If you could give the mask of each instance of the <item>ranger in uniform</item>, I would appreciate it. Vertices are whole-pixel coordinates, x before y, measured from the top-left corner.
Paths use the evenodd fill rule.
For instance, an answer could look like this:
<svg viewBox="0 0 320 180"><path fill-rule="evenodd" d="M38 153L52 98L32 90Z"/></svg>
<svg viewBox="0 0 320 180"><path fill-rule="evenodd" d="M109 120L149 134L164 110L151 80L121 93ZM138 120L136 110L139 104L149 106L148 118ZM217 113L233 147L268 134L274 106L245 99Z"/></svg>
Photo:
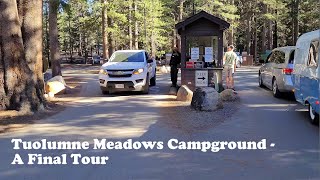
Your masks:
<svg viewBox="0 0 320 180"><path fill-rule="evenodd" d="M178 68L178 66L181 62L181 53L179 52L177 47L174 47L172 53L172 55L170 60L170 64L169 64L171 68L171 75L172 87L177 87Z"/></svg>

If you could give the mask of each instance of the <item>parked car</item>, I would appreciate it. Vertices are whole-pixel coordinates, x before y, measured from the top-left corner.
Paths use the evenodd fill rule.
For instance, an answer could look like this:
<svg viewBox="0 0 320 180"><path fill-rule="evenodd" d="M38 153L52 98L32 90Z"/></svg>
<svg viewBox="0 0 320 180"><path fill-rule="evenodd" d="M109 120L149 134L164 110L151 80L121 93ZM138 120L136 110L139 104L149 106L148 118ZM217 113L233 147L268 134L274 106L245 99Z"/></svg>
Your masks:
<svg viewBox="0 0 320 180"><path fill-rule="evenodd" d="M149 57L148 53L144 50L123 50L114 52L107 63L103 64L100 70L99 75L100 88L101 88L103 94L116 91L141 91L144 93L149 93L149 86L156 86L156 61Z"/></svg>
<svg viewBox="0 0 320 180"><path fill-rule="evenodd" d="M308 105L310 118L312 123L317 124L319 121L319 86L320 80L319 82L320 76L319 59L320 49L319 51L320 45L320 30L307 33L300 36L296 44L293 76L294 84L294 93L297 101L304 105Z"/></svg>
<svg viewBox="0 0 320 180"><path fill-rule="evenodd" d="M259 86L262 87L264 86L272 90L274 97L278 97L277 98L281 97L282 93L286 92L290 92L293 93L293 86L292 77L293 67L294 55L295 47L293 46L288 46L286 47L280 47L275 49L270 53L262 67L260 68L259 73Z"/></svg>
<svg viewBox="0 0 320 180"><path fill-rule="evenodd" d="M87 64L93 64L91 65L97 64L101 64L101 62L102 58L100 56L96 55L97 56L89 57L88 56Z"/></svg>
<svg viewBox="0 0 320 180"><path fill-rule="evenodd" d="M97 64L101 64L101 62L99 62L103 59L99 56L93 56L92 65Z"/></svg>

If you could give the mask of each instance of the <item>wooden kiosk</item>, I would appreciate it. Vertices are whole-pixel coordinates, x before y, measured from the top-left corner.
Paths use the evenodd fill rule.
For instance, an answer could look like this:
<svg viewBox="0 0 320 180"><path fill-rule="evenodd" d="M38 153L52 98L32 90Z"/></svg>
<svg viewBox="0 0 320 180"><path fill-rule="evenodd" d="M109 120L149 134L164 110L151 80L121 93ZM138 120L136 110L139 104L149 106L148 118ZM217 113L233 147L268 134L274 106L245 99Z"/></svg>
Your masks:
<svg viewBox="0 0 320 180"><path fill-rule="evenodd" d="M222 89L222 71L223 61L222 63L223 55L223 31L229 28L230 24L223 20L204 11L202 11L194 15L179 23L175 26L181 38L181 85L185 85L194 92L196 87L214 87L219 93Z"/></svg>

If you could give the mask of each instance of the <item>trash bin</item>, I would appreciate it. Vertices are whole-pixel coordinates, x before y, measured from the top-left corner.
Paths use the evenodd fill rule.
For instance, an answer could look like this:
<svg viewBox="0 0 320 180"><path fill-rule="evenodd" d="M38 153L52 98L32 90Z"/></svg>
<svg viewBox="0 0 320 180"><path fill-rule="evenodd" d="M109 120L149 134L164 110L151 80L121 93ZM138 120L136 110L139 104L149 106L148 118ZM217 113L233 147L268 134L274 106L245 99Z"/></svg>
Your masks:
<svg viewBox="0 0 320 180"><path fill-rule="evenodd" d="M253 64L253 56L251 55L245 55L241 58L243 58L242 64L240 65L245 66L252 66Z"/></svg>

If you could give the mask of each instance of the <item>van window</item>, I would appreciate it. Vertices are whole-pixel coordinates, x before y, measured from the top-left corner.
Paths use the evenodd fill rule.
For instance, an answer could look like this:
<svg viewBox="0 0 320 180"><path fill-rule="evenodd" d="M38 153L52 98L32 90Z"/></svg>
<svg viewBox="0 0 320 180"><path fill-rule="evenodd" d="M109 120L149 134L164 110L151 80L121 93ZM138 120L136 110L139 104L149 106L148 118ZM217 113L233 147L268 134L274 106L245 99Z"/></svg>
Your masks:
<svg viewBox="0 0 320 180"><path fill-rule="evenodd" d="M311 67L316 67L318 66L319 56L318 58L319 46L319 42L318 40L316 41L312 41L310 45L309 52L308 64L307 65Z"/></svg>
<svg viewBox="0 0 320 180"><path fill-rule="evenodd" d="M275 63L275 60L277 55L277 51L273 51L270 56L268 60L269 63Z"/></svg>
<svg viewBox="0 0 320 180"><path fill-rule="evenodd" d="M274 51L272 54L271 59L270 57L271 61L272 62L273 62L277 64L280 64L285 62L285 53L281 51Z"/></svg>
<svg viewBox="0 0 320 180"><path fill-rule="evenodd" d="M273 53L272 52L267 56L266 60L266 64L267 63L271 62L272 58L271 58Z"/></svg>
<svg viewBox="0 0 320 180"><path fill-rule="evenodd" d="M292 50L289 56L289 64L293 64L294 63L294 59L295 51L294 49L293 52Z"/></svg>

